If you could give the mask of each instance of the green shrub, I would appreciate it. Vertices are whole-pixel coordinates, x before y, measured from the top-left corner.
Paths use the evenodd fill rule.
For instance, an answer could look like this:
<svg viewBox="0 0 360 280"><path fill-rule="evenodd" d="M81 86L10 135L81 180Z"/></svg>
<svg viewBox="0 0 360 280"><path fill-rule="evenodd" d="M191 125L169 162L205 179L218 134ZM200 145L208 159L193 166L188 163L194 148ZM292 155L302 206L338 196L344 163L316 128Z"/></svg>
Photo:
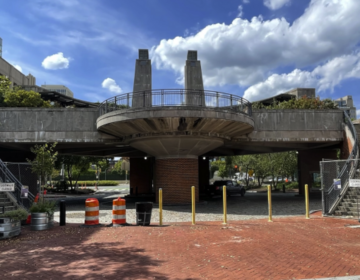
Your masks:
<svg viewBox="0 0 360 280"><path fill-rule="evenodd" d="M48 213L48 215L52 215L55 211L56 205L56 201L49 201L42 199L37 203L33 203L31 207L30 208L30 212L33 213Z"/></svg>
<svg viewBox="0 0 360 280"><path fill-rule="evenodd" d="M318 98L309 98L306 96L301 97L303 98L296 99L294 98L288 101L276 102L274 99L274 103L268 106L263 105L261 102L256 102L252 103L252 108L255 109L336 109L338 108L336 104L330 99L327 99L321 100L317 97Z"/></svg>
<svg viewBox="0 0 360 280"><path fill-rule="evenodd" d="M104 180L100 180L98 181L78 181L78 186L85 185L86 182L86 186L95 186L96 183L99 186L117 186L119 183L116 181Z"/></svg>
<svg viewBox="0 0 360 280"><path fill-rule="evenodd" d="M27 211L23 209L18 209L16 210L10 211L3 214L0 214L0 217L5 217L10 218L15 221L17 221L26 220L28 216L29 215Z"/></svg>
<svg viewBox="0 0 360 280"><path fill-rule="evenodd" d="M289 183L285 183L285 188L288 189L298 189L298 182L287 182Z"/></svg>

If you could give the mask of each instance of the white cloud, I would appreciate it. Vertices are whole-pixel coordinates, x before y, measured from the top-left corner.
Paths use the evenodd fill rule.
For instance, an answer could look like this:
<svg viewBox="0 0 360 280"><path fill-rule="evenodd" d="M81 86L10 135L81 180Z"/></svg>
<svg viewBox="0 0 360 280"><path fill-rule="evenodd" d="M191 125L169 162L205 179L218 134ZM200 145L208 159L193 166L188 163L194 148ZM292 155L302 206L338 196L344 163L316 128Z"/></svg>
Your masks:
<svg viewBox="0 0 360 280"><path fill-rule="evenodd" d="M207 26L192 36L184 37L179 36L172 39L164 39L151 49L152 60L157 69L170 69L178 74L177 81L183 81L183 72L187 50L198 50L198 56L202 64L203 79L206 87L219 86L227 84L237 84L241 86L249 86L262 81L276 68L280 66L286 66L299 68L323 63L332 58L349 53L360 41L360 6L357 0L313 0L303 14L292 25L284 18L277 18L270 20L263 20L262 16L254 17L250 20L235 18L231 24L219 23Z"/></svg>
<svg viewBox="0 0 360 280"><path fill-rule="evenodd" d="M246 4L250 3L250 0L243 0L243 3Z"/></svg>
<svg viewBox="0 0 360 280"><path fill-rule="evenodd" d="M304 88L309 87L314 87L319 93L326 90L333 90L335 86L339 85L343 80L351 78L360 78L360 52L349 55L344 55L333 59L322 65L317 67L312 71L304 71L297 69L293 70L291 73L285 74L273 74L264 81L250 87L244 92L244 98L253 101L259 100L273 96L277 94L282 93L294 88L300 87Z"/></svg>
<svg viewBox="0 0 360 280"><path fill-rule="evenodd" d="M238 13L237 17L241 18L243 14L243 8L240 4L238 7Z"/></svg>
<svg viewBox="0 0 360 280"><path fill-rule="evenodd" d="M360 109L356 110L356 113L357 119L360 119Z"/></svg>
<svg viewBox="0 0 360 280"><path fill-rule="evenodd" d="M263 2L265 6L272 10L276 10L279 9L285 5L289 5L291 1L292 0L264 0L264 2Z"/></svg>
<svg viewBox="0 0 360 280"><path fill-rule="evenodd" d="M69 63L71 59L69 58L64 57L62 52L60 52L58 53L47 57L43 60L42 65L45 69L55 70L68 68L69 67Z"/></svg>
<svg viewBox="0 0 360 280"><path fill-rule="evenodd" d="M112 92L117 93L121 93L122 91L122 89L116 84L115 80L114 80L110 78L106 78L102 83L102 87L107 89Z"/></svg>
<svg viewBox="0 0 360 280"><path fill-rule="evenodd" d="M22 70L21 66L17 65L13 65L15 69L16 68L18 71L22 72Z"/></svg>

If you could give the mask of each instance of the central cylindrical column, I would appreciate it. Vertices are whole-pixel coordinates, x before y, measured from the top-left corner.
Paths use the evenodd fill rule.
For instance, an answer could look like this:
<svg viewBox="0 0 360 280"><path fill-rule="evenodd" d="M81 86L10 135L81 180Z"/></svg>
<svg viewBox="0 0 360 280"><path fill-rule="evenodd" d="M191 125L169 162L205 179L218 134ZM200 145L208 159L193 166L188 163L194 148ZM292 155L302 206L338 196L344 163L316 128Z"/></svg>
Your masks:
<svg viewBox="0 0 360 280"><path fill-rule="evenodd" d="M200 201L199 200L198 171L198 156L182 158L156 158L155 175L156 184L155 184L157 197L156 198L156 202L158 202L158 192L159 188L162 188L163 202L165 204L174 204L191 203L191 187L195 185L195 192L196 202Z"/></svg>

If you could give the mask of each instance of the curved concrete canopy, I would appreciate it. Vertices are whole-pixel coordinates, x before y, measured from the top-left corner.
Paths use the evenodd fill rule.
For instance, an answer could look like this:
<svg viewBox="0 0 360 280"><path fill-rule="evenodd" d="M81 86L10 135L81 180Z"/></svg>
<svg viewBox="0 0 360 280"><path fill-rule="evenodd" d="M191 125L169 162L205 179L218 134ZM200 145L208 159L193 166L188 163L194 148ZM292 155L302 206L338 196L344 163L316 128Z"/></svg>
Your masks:
<svg viewBox="0 0 360 280"><path fill-rule="evenodd" d="M213 137L215 135L221 138L230 138L244 135L254 131L254 122L252 118L242 113L216 108L182 107L175 106L173 107L130 109L111 112L101 116L97 120L97 129L115 136L122 137L141 134L148 135L155 134L157 138L162 134L167 135L171 133L175 134L179 132L199 133L203 136Z"/></svg>
<svg viewBox="0 0 360 280"><path fill-rule="evenodd" d="M145 152L149 155L159 158L197 158L197 157L223 145L224 143L222 139L214 138L186 137L162 137L143 139L139 139L132 142L130 144L132 147Z"/></svg>

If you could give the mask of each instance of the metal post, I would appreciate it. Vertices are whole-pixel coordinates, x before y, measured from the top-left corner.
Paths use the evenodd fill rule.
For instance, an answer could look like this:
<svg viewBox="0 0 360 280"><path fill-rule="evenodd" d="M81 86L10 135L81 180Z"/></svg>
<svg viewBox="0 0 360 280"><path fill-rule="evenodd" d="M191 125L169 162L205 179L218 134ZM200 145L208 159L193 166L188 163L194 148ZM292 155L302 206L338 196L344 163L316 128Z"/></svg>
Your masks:
<svg viewBox="0 0 360 280"><path fill-rule="evenodd" d="M227 224L227 198L226 187L224 184L223 189L223 224Z"/></svg>
<svg viewBox="0 0 360 280"><path fill-rule="evenodd" d="M322 162L318 163L320 164L320 170L321 184L322 200L322 215L323 217L326 213L324 212L326 211L325 206L325 193L324 184L323 171L323 167ZM321 160L324 161L324 159Z"/></svg>
<svg viewBox="0 0 360 280"><path fill-rule="evenodd" d="M163 208L162 201L162 188L160 188L159 191L159 225L161 226L163 225L162 220L162 206Z"/></svg>
<svg viewBox="0 0 360 280"><path fill-rule="evenodd" d="M269 218L268 222L272 222L272 206L271 191L271 187L272 186L268 185L268 206L269 214Z"/></svg>
<svg viewBox="0 0 360 280"><path fill-rule="evenodd" d="M216 94L216 105L217 103L216 107L219 107L219 95L217 91Z"/></svg>
<svg viewBox="0 0 360 280"><path fill-rule="evenodd" d="M309 214L309 195L308 188L308 184L305 184L305 196L306 212L306 219L310 219Z"/></svg>
<svg viewBox="0 0 360 280"><path fill-rule="evenodd" d="M127 95L127 106L129 109L129 92Z"/></svg>
<svg viewBox="0 0 360 280"><path fill-rule="evenodd" d="M65 226L66 224L66 204L65 200L61 200L60 203L60 226Z"/></svg>
<svg viewBox="0 0 360 280"><path fill-rule="evenodd" d="M117 110L117 99L115 95L114 100L115 103L114 110Z"/></svg>
<svg viewBox="0 0 360 280"><path fill-rule="evenodd" d="M195 186L193 186L191 187L192 203L192 225L195 225Z"/></svg>

